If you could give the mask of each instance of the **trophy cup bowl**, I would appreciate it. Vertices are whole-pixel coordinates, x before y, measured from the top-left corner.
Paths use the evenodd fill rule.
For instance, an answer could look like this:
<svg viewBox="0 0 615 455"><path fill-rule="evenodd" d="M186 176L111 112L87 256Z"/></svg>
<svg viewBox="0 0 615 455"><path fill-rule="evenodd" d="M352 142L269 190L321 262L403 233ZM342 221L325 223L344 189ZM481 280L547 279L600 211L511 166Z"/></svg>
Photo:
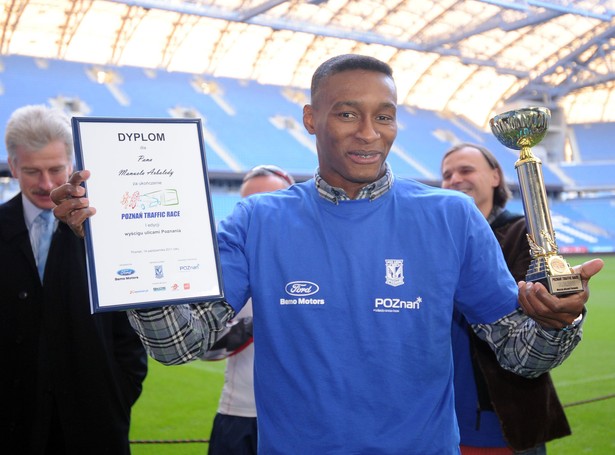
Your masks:
<svg viewBox="0 0 615 455"><path fill-rule="evenodd" d="M582 282L579 274L575 274L563 257L559 255L549 209L542 171L542 162L532 154L531 148L541 142L548 130L551 110L543 107L530 107L501 113L490 120L490 127L496 138L507 148L521 151L519 159L515 164L525 215L528 241L532 259L526 277L526 282L541 282L552 295L563 295L583 291Z"/></svg>
<svg viewBox="0 0 615 455"><path fill-rule="evenodd" d="M525 148L530 148L540 143L546 134L549 126L550 114L550 110L543 107L532 107L523 109L506 112L496 116L490 120L490 125L493 133L500 142L508 148L516 150L522 150Z"/></svg>

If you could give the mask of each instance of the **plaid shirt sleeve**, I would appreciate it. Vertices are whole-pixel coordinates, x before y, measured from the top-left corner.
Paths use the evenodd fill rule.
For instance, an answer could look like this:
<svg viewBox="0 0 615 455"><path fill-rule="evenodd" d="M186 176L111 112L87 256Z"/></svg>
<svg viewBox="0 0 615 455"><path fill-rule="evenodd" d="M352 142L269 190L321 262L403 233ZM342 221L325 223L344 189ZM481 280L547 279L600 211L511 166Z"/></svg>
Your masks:
<svg viewBox="0 0 615 455"><path fill-rule="evenodd" d="M231 306L222 300L196 304L169 306L151 309L140 309L127 311L132 326L141 339L146 350L151 357L166 365L181 364L196 360L214 345L220 331L224 330L228 321L234 317L235 313Z"/></svg>
<svg viewBox="0 0 615 455"><path fill-rule="evenodd" d="M491 324L473 324L472 327L479 337L488 343L494 351L502 367L522 376L530 378L537 377L561 364L565 360L580 341L582 336L582 330L581 326L584 319L574 328L570 330L544 329L535 321L518 309Z"/></svg>

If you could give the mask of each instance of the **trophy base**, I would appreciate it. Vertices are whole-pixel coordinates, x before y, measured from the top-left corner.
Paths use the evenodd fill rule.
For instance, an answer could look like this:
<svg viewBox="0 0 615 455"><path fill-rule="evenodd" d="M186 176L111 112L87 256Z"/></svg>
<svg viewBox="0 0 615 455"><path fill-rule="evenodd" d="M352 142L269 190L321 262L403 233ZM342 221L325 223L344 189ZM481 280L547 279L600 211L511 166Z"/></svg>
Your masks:
<svg viewBox="0 0 615 455"><path fill-rule="evenodd" d="M550 294L560 296L576 293L583 291L582 281L580 274L568 274L552 276L547 274L544 272L539 272L526 275L526 282L538 282L542 284L546 287Z"/></svg>

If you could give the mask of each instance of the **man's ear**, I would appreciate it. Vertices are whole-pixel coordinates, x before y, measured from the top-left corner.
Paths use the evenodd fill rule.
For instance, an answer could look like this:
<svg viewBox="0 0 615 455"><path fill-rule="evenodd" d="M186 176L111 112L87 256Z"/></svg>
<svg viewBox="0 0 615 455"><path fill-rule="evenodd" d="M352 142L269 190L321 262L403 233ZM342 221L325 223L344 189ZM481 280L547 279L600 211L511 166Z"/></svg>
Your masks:
<svg viewBox="0 0 615 455"><path fill-rule="evenodd" d="M492 183L492 187L495 188L499 186L501 181L500 175L495 168L494 170L493 168Z"/></svg>
<svg viewBox="0 0 615 455"><path fill-rule="evenodd" d="M313 134L315 134L315 129L313 123L313 109L311 105L307 104L306 104L303 109L303 122L304 126L308 132L308 133Z"/></svg>
<svg viewBox="0 0 615 455"><path fill-rule="evenodd" d="M12 177L16 179L18 178L17 169L16 165L11 157L9 157L7 161L8 161L9 168L11 173Z"/></svg>

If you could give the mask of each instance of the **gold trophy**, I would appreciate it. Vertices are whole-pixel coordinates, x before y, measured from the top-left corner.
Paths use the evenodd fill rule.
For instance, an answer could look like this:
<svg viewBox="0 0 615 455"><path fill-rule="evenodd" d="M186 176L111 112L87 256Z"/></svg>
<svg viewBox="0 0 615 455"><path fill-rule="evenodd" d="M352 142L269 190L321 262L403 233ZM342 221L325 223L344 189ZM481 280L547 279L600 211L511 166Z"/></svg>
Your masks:
<svg viewBox="0 0 615 455"><path fill-rule="evenodd" d="M580 274L574 273L567 261L559 254L551 219L543 177L541 160L532 154L531 149L543 139L549 126L550 110L543 107L530 107L500 114L490 120L490 126L493 133L504 146L516 150L520 150L520 156L515 165L519 181L528 234L527 235L532 259L526 277L526 282L540 282L554 295L562 295L583 291Z"/></svg>

